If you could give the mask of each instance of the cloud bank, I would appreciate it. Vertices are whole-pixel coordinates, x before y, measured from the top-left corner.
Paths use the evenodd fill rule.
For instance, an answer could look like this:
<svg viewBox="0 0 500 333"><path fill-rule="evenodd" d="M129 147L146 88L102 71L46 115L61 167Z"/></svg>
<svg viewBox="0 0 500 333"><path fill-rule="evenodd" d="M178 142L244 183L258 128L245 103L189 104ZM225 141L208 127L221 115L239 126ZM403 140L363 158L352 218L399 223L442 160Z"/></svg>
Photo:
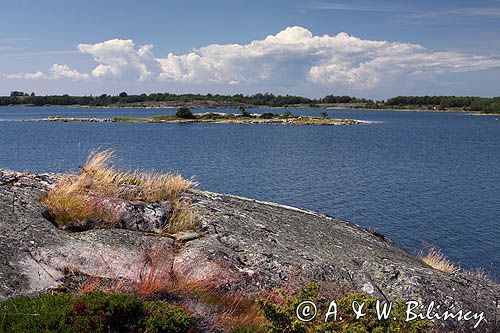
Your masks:
<svg viewBox="0 0 500 333"><path fill-rule="evenodd" d="M442 52L431 51L418 44L360 39L343 32L333 36L328 35L316 36L306 28L296 26L289 27L274 35L245 44L213 44L195 49L188 53L177 55L170 53L165 57L155 57L152 45L136 46L132 40L114 39L95 44L80 44L77 49L82 53L92 56L97 65L90 73L81 73L65 65L54 64L48 73L38 72L34 73L5 75L9 78L36 79L111 80L156 81L196 84L244 85L267 84L284 86L307 82L311 84L332 87L344 87L361 90L368 90L376 88L384 82L393 82L399 79L408 80L420 77L433 77L448 73L476 71L500 67L500 58L464 54L450 51Z"/></svg>

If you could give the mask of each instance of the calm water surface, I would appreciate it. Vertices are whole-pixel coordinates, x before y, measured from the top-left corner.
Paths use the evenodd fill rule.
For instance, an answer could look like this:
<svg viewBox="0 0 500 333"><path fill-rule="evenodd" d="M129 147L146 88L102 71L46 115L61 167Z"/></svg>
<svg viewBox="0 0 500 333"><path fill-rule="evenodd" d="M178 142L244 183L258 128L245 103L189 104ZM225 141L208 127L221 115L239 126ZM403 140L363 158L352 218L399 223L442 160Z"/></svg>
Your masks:
<svg viewBox="0 0 500 333"><path fill-rule="evenodd" d="M173 113L173 109L90 109L51 107L44 108L2 107L0 111L0 167L32 171L77 171L92 148L112 148L117 151L119 166L145 169L178 170L185 176L195 176L203 189L277 202L323 212L379 231L414 252L426 244L437 245L448 256L465 268L483 267L496 278L500 275L500 117L488 116L481 117L455 113L429 113L355 110L329 110L330 117L365 119L376 123L357 126L304 126L205 124L75 123L21 122L8 120L57 116L85 117L148 116ZM321 110L292 110L296 114L319 115ZM259 110L279 113L283 110ZM193 110L201 113L209 110Z"/></svg>

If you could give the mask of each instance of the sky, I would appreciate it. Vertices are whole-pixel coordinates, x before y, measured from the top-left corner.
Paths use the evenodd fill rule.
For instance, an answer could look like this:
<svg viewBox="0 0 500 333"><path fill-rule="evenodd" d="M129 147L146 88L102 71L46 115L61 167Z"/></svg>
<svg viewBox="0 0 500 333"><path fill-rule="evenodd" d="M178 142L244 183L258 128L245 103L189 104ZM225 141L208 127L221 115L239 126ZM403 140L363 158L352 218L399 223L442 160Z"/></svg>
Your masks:
<svg viewBox="0 0 500 333"><path fill-rule="evenodd" d="M209 1L53 0L37 1L17 0L3 3L0 13L0 95L7 95L13 90L34 92L38 95L55 94L85 95L116 94L124 90L130 94L159 92L188 93L251 94L261 92L319 97L329 94L354 96L381 99L399 95L435 95L500 96L500 0L455 1L437 0L401 1L285 0L215 0Z"/></svg>

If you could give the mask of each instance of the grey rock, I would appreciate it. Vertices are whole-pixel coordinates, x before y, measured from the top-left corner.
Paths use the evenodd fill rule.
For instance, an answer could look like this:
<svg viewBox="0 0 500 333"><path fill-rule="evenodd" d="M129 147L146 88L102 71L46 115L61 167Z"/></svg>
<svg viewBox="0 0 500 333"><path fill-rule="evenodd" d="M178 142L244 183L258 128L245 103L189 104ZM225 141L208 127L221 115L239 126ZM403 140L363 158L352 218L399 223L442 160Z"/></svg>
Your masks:
<svg viewBox="0 0 500 333"><path fill-rule="evenodd" d="M425 304L434 301L448 307L484 313L486 318L477 332L498 332L500 284L460 272L449 274L433 269L386 238L355 225L326 215L294 208L232 196L194 190L187 194L199 216L199 232L178 234L178 240L148 232L158 230L170 215L172 207L134 202L129 203L132 213L126 219L130 230L118 229L101 229L75 233L59 229L48 220L40 200L59 177L51 174L36 175L0 170L0 299L44 291L58 285L70 271L104 278L137 280L148 266L152 267L151 258L160 258L164 278L211 285L219 290L250 296L255 296L282 287L298 287L313 280L319 283L325 296L333 298L344 292L366 292L391 301L398 299L419 301ZM449 320L448 325L458 332L468 330L468 326L459 326Z"/></svg>
<svg viewBox="0 0 500 333"><path fill-rule="evenodd" d="M182 232L179 232L175 234L172 235L172 236L175 240L183 242L187 242L193 240L194 240L200 237L200 235L198 232L192 231L186 231Z"/></svg>
<svg viewBox="0 0 500 333"><path fill-rule="evenodd" d="M143 232L162 233L166 226L173 210L171 203L167 202L156 203L135 201L127 201L117 197L95 199L89 196L88 200L99 203L101 210L105 211L114 216L116 220L106 221L98 217L88 219L84 221L70 221L64 224L63 229L70 231L80 232L95 229L101 229L120 228ZM47 217L51 220L55 220L50 215L47 211Z"/></svg>
<svg viewBox="0 0 500 333"><path fill-rule="evenodd" d="M173 208L169 202L155 203L132 202L125 206L122 218L122 227L126 229L148 232L161 233L165 228L172 213Z"/></svg>

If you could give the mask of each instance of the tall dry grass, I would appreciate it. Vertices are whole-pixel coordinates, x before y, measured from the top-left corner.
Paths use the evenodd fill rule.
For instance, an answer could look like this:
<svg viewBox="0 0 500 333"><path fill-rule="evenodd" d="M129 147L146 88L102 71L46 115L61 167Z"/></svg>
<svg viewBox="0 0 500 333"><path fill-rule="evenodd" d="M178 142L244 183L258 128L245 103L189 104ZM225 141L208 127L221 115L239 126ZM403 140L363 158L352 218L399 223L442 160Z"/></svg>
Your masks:
<svg viewBox="0 0 500 333"><path fill-rule="evenodd" d="M465 273L477 279L485 281L491 282L492 280L488 273L486 272L484 268L477 268L475 269L466 271Z"/></svg>
<svg viewBox="0 0 500 333"><path fill-rule="evenodd" d="M94 193L109 195L116 195L131 200L142 200L150 202L168 201L172 202L179 199L180 194L198 185L191 179L185 179L181 175L174 173L164 173L145 171L118 171L114 169L113 164L115 156L113 150L105 150L91 153L84 167L78 181L80 186Z"/></svg>
<svg viewBox="0 0 500 333"><path fill-rule="evenodd" d="M461 269L452 263L449 259L444 256L440 250L434 247L430 247L425 254L422 250L418 256L422 261L435 269L449 274L457 272Z"/></svg>
<svg viewBox="0 0 500 333"><path fill-rule="evenodd" d="M57 185L49 191L48 195L41 202L49 209L57 224L62 226L71 221L83 221L95 217L97 212L96 208L92 202L86 199L75 180L70 177L62 178Z"/></svg>
<svg viewBox="0 0 500 333"><path fill-rule="evenodd" d="M170 234L174 234L181 231L191 230L195 229L195 222L199 215L198 211L194 208L189 200L181 199L173 202L173 212L168 225L164 233Z"/></svg>
<svg viewBox="0 0 500 333"><path fill-rule="evenodd" d="M115 197L127 200L138 200L150 202L170 201L174 208L171 229L178 231L182 229L194 227L192 221L195 216L191 211L189 202L181 199L181 194L198 185L191 179L186 179L175 173L164 173L144 171L124 171L116 170L113 165L115 155L111 149L102 151L95 151L90 154L79 176L67 176L52 188L42 202L53 214L57 223L62 226L69 221L83 221L95 217L99 218L104 222L116 223L120 218L116 212L110 211L110 207L99 203L102 199Z"/></svg>
<svg viewBox="0 0 500 333"><path fill-rule="evenodd" d="M120 172L115 170L112 165L114 158L114 152L111 150L105 150L103 151L93 151L89 156L76 183L80 190L85 191L89 191L96 194L107 195L116 195L121 185L123 185L129 176L129 172Z"/></svg>
<svg viewBox="0 0 500 333"><path fill-rule="evenodd" d="M162 201L167 201L174 202L178 200L181 194L194 187L198 184L191 179L186 179L181 176L182 175L169 173L165 174L154 172L137 172L133 174L131 179L135 182L139 190L136 194L135 200L142 200L155 202Z"/></svg>

